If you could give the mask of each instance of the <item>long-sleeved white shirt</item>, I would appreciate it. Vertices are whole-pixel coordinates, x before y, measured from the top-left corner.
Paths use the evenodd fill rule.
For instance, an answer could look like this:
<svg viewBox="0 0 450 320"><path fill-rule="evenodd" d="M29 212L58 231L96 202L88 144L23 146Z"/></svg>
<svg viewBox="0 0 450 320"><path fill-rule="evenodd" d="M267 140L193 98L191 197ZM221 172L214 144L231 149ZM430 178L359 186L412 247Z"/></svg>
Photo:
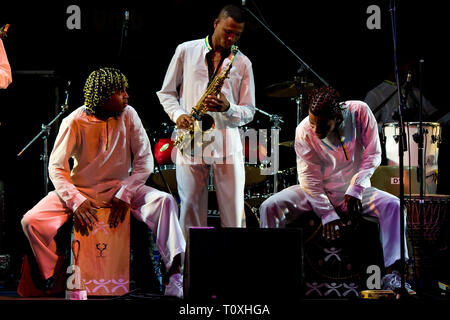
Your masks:
<svg viewBox="0 0 450 320"><path fill-rule="evenodd" d="M343 121L338 128L339 138L334 130L325 139L319 139L314 133L307 117L299 124L296 130L295 147L297 158L297 167L300 185L305 192L308 200L315 212L322 220L323 225L338 218L335 208L342 207L346 193L361 200L364 189L371 186L370 179L374 171L381 164L381 147L378 134L376 120L368 105L361 101L346 101L343 113ZM348 157L347 161L344 149L339 140L342 136Z"/></svg>
<svg viewBox="0 0 450 320"><path fill-rule="evenodd" d="M117 118L111 117L107 121L100 120L85 112L85 107L81 106L75 110L62 121L59 130L49 161L49 175L57 193L65 202L68 207L75 211L81 203L88 198L101 203L108 202L115 196L129 204L136 189L144 184L152 171L154 166L150 143L147 134L135 109L128 105ZM69 158L73 158L74 163L71 171L69 166Z"/></svg>
<svg viewBox="0 0 450 320"><path fill-rule="evenodd" d="M12 76L11 69L2 40L0 38L0 88L4 89L7 88L12 81Z"/></svg>
<svg viewBox="0 0 450 320"><path fill-rule="evenodd" d="M207 88L209 80L208 67L206 55L211 49L206 38L181 43L177 48L166 73L161 90L156 93L165 111L174 123L181 114L189 114L205 92ZM235 153L242 150L242 145L238 128L252 121L255 113L255 91L253 71L251 61L238 50L228 77L225 81L221 91L226 97L230 103L230 108L225 112L208 112L215 120L215 131L220 130L223 138L223 146L227 146L225 153L220 143L210 147L211 158L221 158ZM224 68L229 64L231 55L223 61L222 68Z"/></svg>

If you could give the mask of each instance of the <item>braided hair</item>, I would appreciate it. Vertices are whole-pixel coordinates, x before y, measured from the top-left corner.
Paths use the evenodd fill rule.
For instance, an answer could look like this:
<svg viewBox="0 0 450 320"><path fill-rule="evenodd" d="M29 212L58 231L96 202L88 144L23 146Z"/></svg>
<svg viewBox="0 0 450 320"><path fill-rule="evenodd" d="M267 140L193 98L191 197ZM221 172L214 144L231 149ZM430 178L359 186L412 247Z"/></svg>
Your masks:
<svg viewBox="0 0 450 320"><path fill-rule="evenodd" d="M126 77L120 70L113 68L101 68L92 72L87 79L83 90L84 94L86 108L93 114L97 112L96 108L101 107L104 103L108 101L113 94L118 91L125 90L128 86L128 81Z"/></svg>
<svg viewBox="0 0 450 320"><path fill-rule="evenodd" d="M315 116L325 116L332 119L338 119L342 116L341 111L341 105L339 102L340 95L338 91L333 88L328 86L315 89L310 93L309 98L309 111Z"/></svg>

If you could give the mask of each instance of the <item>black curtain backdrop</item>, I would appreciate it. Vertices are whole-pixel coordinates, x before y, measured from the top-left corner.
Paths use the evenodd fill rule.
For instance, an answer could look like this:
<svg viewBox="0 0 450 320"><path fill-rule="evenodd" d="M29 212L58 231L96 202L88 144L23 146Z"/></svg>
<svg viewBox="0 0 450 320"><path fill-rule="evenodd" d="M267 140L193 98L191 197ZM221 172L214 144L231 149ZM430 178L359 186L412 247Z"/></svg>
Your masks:
<svg viewBox="0 0 450 320"><path fill-rule="evenodd" d="M82 88L86 78L92 70L104 66L119 66L129 79L130 105L136 108L149 132L158 132L163 122L171 123L154 93L160 89L167 67L177 45L181 42L204 37L213 30L213 22L221 7L228 3L241 4L237 1L183 0L110 2L73 0L69 1L2 2L0 9L0 25L7 23L11 25L4 43L13 72L14 81L7 90L0 90L1 149L0 178L4 183L7 238L1 239L0 249L21 255L24 241L20 223L21 216L44 196L42 160L43 142L40 138L19 158L17 154L59 111L59 107L64 101L64 92L67 81L71 82L68 114L83 103ZM248 0L245 5L262 20L300 57L331 85L340 91L343 99L364 99L366 92L380 83L394 70L393 47L389 1L380 0L340 1L288 1ZM425 66L423 94L444 114L448 108L447 84L449 48L445 44L448 35L447 12L438 1L413 1L399 0L397 6L399 63L424 59ZM264 89L270 85L295 79L300 62L250 15L238 47L252 60L255 78L257 108L282 116L286 123L281 128L280 141L293 140L296 123L296 104L291 98L276 98L265 95ZM66 11L69 5L78 5L81 10L81 30L69 30L65 24L70 15ZM378 5L381 10L381 30L367 29L366 22L370 15L366 11L369 5ZM125 8L130 12L128 35L120 59L119 52L123 18ZM271 124L266 117L258 112L249 127L270 128ZM49 154L53 145L59 122L53 126L49 139ZM293 149L283 151L287 157L294 158ZM446 153L441 147L441 157ZM313 82L320 83L310 75ZM417 77L413 82L418 85Z"/></svg>

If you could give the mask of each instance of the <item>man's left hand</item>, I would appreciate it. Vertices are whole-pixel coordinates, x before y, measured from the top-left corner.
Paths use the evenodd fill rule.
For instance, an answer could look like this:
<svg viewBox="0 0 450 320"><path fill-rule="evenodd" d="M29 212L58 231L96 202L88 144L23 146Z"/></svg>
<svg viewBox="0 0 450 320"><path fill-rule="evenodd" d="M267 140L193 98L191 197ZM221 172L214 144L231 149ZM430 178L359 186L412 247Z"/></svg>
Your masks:
<svg viewBox="0 0 450 320"><path fill-rule="evenodd" d="M114 197L111 202L111 209L108 221L110 228L115 228L117 227L119 223L123 222L128 211L129 211L130 205L126 202Z"/></svg>
<svg viewBox="0 0 450 320"><path fill-rule="evenodd" d="M205 100L205 104L207 108L208 111L217 112L224 112L228 110L230 106L230 104L224 94L220 93L216 95L208 95Z"/></svg>

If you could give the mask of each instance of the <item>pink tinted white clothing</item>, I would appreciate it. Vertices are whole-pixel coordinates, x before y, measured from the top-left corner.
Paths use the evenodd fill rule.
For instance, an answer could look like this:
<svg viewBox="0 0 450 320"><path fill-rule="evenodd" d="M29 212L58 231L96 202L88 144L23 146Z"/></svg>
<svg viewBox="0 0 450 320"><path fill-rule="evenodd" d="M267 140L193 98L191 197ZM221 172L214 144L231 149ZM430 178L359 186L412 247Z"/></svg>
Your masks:
<svg viewBox="0 0 450 320"><path fill-rule="evenodd" d="M29 240L42 274L46 279L52 275L58 258L54 238L59 227L67 221L71 215L86 198L99 203L109 203L112 198L116 197L130 204L131 213L140 221L145 222L156 236L156 241L164 262L169 267L174 256L185 251L185 242L178 221L178 207L174 198L168 194L144 185L153 168L153 159L147 134L135 110L129 105L117 118L111 117L104 122L88 114L84 106L74 111L62 121L49 162L50 177L56 189L51 192L33 208L25 214L22 220L23 229ZM69 168L69 158L74 158L73 170Z"/></svg>
<svg viewBox="0 0 450 320"><path fill-rule="evenodd" d="M189 114L205 92L210 81L206 56L211 49L207 38L184 42L177 47L167 70L161 90L156 93L165 111L174 123L181 114ZM229 156L242 150L242 145L238 128L252 121L255 113L255 87L251 61L239 50L235 58L229 74L229 78L225 80L221 91L230 103L230 108L225 112L208 112L215 120L215 131L220 130L223 136L223 143L213 144L211 151L212 158L217 158L221 159L225 156ZM222 62L222 69L229 65L231 55ZM184 160L177 155L177 163ZM223 146L227 147L225 152Z"/></svg>
<svg viewBox="0 0 450 320"><path fill-rule="evenodd" d="M152 170L154 165L149 139L138 115L131 106L127 106L121 115L117 118L111 117L104 121L86 113L84 105L74 111L62 121L49 162L49 175L59 195L73 212L87 198L99 201L109 202L114 196L128 203L137 188L145 183ZM74 165L71 171L69 167L69 160L72 156L74 160ZM132 164L131 159L132 153L134 158Z"/></svg>
<svg viewBox="0 0 450 320"><path fill-rule="evenodd" d="M300 184L285 189L266 200L260 207L260 217L261 227L276 227L283 226L288 222L304 212L313 210L321 219L323 225L340 218L335 210L345 211L344 202L345 195L350 195L362 200L363 209L362 214L368 214L379 218L386 266L390 265L400 258L400 207L398 198L390 194L371 187L370 178L381 161L381 151L375 118L366 103L359 101L346 101L342 110L343 121L338 128L338 135L334 130L324 139L318 138L311 128L308 116L303 120L296 129L295 149L297 156L297 167Z"/></svg>
<svg viewBox="0 0 450 320"><path fill-rule="evenodd" d="M207 157L194 157L194 165L188 152L181 154L178 149L176 161L176 171L178 187L181 202L180 211L180 219L186 237L189 226L205 226L208 206L207 201L207 186L210 166L213 170L214 179L222 226L231 227L243 227L242 220L244 210L244 190L245 176L243 151L239 128L253 120L255 112L255 87L251 61L239 50L236 55L228 77L224 82L221 92L230 103L230 108L225 112L208 112L214 119L216 127L204 136L204 140L213 141L206 149ZM161 90L156 93L165 111L174 123L181 114L190 114L191 110L199 101L207 89L210 80L207 59L207 54L212 50L208 36L207 38L184 42L177 47L168 68ZM223 60L221 69L226 68L230 62L231 54Z"/></svg>
<svg viewBox="0 0 450 320"><path fill-rule="evenodd" d="M2 40L0 38L0 88L3 89L7 88L12 81L12 76L11 69Z"/></svg>

